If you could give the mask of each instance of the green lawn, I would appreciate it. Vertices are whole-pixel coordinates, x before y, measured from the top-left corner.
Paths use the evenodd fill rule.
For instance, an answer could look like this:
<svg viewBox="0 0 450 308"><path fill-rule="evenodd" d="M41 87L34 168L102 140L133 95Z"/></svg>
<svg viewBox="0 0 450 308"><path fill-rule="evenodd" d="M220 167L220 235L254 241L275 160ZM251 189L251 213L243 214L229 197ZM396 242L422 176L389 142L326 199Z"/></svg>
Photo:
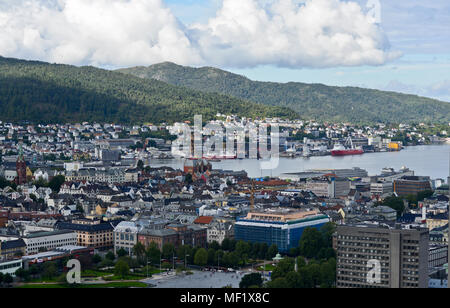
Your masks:
<svg viewBox="0 0 450 308"><path fill-rule="evenodd" d="M265 269L265 271L273 271L276 267L271 264L266 264ZM258 268L259 271L264 271L264 266L261 266L259 267Z"/></svg>

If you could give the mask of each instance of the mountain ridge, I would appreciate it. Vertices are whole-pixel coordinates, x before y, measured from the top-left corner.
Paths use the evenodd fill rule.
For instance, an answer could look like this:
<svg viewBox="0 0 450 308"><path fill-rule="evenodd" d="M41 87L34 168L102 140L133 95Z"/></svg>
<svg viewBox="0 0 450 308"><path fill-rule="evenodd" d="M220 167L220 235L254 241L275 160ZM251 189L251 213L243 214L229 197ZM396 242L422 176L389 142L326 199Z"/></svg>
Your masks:
<svg viewBox="0 0 450 308"><path fill-rule="evenodd" d="M80 67L62 64L54 64L38 61L31 61L0 57L0 106L3 111L0 115L0 120L8 121L57 122L68 122L91 121L127 123L157 123L193 120L194 115L201 114L205 120L214 118L217 113L232 114L250 117L297 117L297 114L286 108L272 107L258 104L220 94L202 92L184 87L176 86L152 79L148 80L90 66L84 66Z"/></svg>
<svg viewBox="0 0 450 308"><path fill-rule="evenodd" d="M119 72L142 78L159 80L171 84L211 93L219 93L267 105L287 107L299 113L302 118L313 118L320 121L377 122L393 123L426 121L435 122L450 122L450 103L415 95L350 86L344 87L329 86L321 83L308 83L292 82L282 83L262 81L254 81L246 77L213 67L201 67L197 68L178 65L171 62L164 62L155 65L118 69Z"/></svg>

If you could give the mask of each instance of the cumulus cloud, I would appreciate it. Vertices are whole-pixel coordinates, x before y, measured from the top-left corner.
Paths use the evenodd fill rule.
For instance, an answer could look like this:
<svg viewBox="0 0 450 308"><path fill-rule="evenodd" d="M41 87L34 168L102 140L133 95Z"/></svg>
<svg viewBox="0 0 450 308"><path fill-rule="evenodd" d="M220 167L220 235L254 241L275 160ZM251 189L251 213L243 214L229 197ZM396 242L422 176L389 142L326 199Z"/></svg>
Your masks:
<svg viewBox="0 0 450 308"><path fill-rule="evenodd" d="M201 62L197 51L192 45L178 21L172 13L161 0L55 0L51 1L29 0L10 5L8 9L0 13L0 54L29 58L36 58L59 63L104 65L118 66L145 63L153 63L163 61L171 61L183 63L194 63Z"/></svg>
<svg viewBox="0 0 450 308"><path fill-rule="evenodd" d="M260 65L275 65L285 67L321 67L371 65L380 65L398 56L398 53L389 51L389 44L382 30L357 3L334 0L308 0L302 3L292 0L224 0L216 15L206 22L187 26L180 22L162 0L6 0L0 7L0 55L73 64L88 64L109 67L120 67L134 65L147 65L165 61L171 61L186 65L209 65L231 67L254 67Z"/></svg>

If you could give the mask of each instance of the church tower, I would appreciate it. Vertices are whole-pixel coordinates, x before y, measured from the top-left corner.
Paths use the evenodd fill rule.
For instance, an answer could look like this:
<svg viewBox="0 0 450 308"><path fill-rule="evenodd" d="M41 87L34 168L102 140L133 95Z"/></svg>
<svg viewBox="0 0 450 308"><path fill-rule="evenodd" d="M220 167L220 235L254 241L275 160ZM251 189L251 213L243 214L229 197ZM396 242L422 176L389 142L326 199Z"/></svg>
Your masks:
<svg viewBox="0 0 450 308"><path fill-rule="evenodd" d="M22 145L20 145L19 148L19 154L18 158L16 162L16 169L17 175L15 179L15 183L18 185L22 185L27 183L27 168L23 153Z"/></svg>

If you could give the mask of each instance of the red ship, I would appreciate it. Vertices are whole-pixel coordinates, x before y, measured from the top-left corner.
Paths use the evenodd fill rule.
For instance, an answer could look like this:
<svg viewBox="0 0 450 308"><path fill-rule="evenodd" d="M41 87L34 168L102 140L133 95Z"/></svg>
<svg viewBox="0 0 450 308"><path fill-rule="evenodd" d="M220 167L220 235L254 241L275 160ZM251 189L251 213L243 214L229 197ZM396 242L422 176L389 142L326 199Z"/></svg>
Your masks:
<svg viewBox="0 0 450 308"><path fill-rule="evenodd" d="M360 147L355 147L350 137L346 141L345 145L340 144L336 144L332 151L331 152L332 156L339 156L356 155L360 155L364 153L364 150Z"/></svg>

